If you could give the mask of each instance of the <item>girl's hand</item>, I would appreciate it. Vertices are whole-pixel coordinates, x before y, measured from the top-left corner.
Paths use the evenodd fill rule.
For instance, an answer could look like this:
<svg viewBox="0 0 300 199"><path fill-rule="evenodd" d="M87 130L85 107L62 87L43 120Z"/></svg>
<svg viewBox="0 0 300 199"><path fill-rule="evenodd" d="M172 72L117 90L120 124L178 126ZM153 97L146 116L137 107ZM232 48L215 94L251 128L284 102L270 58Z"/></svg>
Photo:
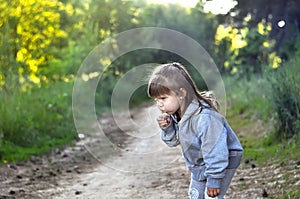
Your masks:
<svg viewBox="0 0 300 199"><path fill-rule="evenodd" d="M220 193L220 189L218 188L207 188L207 195L210 197L215 197L219 195Z"/></svg>
<svg viewBox="0 0 300 199"><path fill-rule="evenodd" d="M166 113L165 113L161 115L157 118L157 121L159 125L161 128L166 127L170 124L171 120L170 116Z"/></svg>

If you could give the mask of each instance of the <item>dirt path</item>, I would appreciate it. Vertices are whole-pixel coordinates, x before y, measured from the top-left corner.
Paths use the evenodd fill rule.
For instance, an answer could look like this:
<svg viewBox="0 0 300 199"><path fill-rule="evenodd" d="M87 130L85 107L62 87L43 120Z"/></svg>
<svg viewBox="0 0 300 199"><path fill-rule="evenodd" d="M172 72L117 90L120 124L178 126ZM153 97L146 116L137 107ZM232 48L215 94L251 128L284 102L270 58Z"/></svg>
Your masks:
<svg viewBox="0 0 300 199"><path fill-rule="evenodd" d="M61 188L53 198L105 198L131 199L138 198L146 198L150 199L165 198L186 198L186 191L181 191L188 188L188 173L180 156L179 148L175 149L171 149L164 145L160 140L159 130L154 120L148 116L158 115L156 108L152 107L148 107L140 110L131 117L132 122L126 122L129 118L123 115L119 115L125 122L118 125L130 137L120 146L119 144L116 150L122 149L114 155L104 160L91 171L72 180L59 182ZM92 152L101 162L101 154L97 154L97 151L109 150L98 147L96 151L92 143ZM101 127L111 123L111 121L104 120L100 121Z"/></svg>
<svg viewBox="0 0 300 199"><path fill-rule="evenodd" d="M56 150L42 157L32 157L30 161L11 165L7 165L0 167L1 176L0 181L0 199L11 198L28 198L33 199L38 198L69 199L73 198L92 199L181 199L188 199L189 173L185 167L179 148L169 148L160 140L159 129L153 117L159 114L155 107L148 106L136 110L129 114L121 114L115 119L108 115L101 117L99 123L104 133L95 132L86 137L75 145L64 150ZM277 194L286 189L286 172L294 175L291 186L300 186L300 162L283 163L279 161L271 163L264 167L260 167L253 161L244 159L236 174L230 187L226 198L237 199L279 198Z"/></svg>
<svg viewBox="0 0 300 199"><path fill-rule="evenodd" d="M62 151L58 149L42 157L33 157L27 162L3 166L0 169L1 174L0 183L0 199L5 198L91 198L99 199L108 198L187 198L187 191L189 183L189 173L185 167L179 148L169 148L160 140L159 129L153 117L159 114L158 110L154 107L149 106L133 111L129 116L123 113L117 118L107 115L103 117L99 120L99 124L103 130L103 134L96 132L76 143L75 147L69 147ZM117 125L115 120L124 122Z"/></svg>

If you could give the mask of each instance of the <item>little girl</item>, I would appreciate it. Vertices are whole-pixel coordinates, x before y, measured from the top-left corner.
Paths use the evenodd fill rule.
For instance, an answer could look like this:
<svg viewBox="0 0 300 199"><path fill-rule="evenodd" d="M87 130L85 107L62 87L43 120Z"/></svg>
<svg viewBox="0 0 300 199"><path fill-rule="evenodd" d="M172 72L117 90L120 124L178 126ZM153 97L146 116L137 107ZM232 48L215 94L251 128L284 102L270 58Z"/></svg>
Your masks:
<svg viewBox="0 0 300 199"><path fill-rule="evenodd" d="M237 137L224 117L217 112L218 105L210 93L200 93L195 84L186 70L181 64L177 63L165 64L157 67L150 78L148 85L148 95L155 100L162 113L157 119L158 124L162 130L161 135L162 140L170 147L181 145L183 155L186 165L191 172L191 179L189 191L190 199L201 199L205 197L216 197L219 199L223 198L228 188L232 178L236 170L240 163L243 152L243 149Z"/></svg>

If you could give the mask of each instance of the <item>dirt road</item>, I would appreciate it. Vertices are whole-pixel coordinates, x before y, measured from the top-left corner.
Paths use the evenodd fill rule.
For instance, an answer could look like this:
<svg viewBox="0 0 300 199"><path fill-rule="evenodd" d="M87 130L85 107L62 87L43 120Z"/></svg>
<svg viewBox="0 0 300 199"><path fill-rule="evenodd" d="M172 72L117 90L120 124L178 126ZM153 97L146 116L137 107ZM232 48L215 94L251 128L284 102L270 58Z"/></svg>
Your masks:
<svg viewBox="0 0 300 199"><path fill-rule="evenodd" d="M75 198L88 199L188 199L189 173L184 164L179 148L168 148L160 139L159 130L154 118L159 114L154 106L145 106L128 113L123 113L115 117L108 115L103 115L95 126L101 127L103 131L99 133L96 128L95 132L87 133L85 138L79 141L73 146L62 150L58 149L41 157L32 157L29 162L0 166L0 199L11 198L71 199ZM283 163L279 161L271 162L264 167L259 167L253 160L249 160L245 157L234 178L226 198L235 199L246 198L244 199L275 198L289 186L300 186L300 162ZM286 173L291 174L293 184L287 185Z"/></svg>
<svg viewBox="0 0 300 199"><path fill-rule="evenodd" d="M126 141L121 144L115 143L110 148L107 146L98 146L95 150L95 145L88 143L87 145L89 149L100 162L93 170L67 182L62 180L61 188L53 198L114 198L123 199L145 198L149 199L166 198L186 198L188 183L188 173L181 158L179 148L171 149L164 145L160 140L159 129L152 117L159 114L155 107L147 107L142 110L137 110L128 117L126 114L118 115L123 122L120 122L118 127L127 135ZM101 150L117 150L114 155L107 158L101 161ZM112 123L111 119L104 119L100 121L100 126L104 128L108 135L110 131L108 127ZM99 135L99 140L104 138Z"/></svg>

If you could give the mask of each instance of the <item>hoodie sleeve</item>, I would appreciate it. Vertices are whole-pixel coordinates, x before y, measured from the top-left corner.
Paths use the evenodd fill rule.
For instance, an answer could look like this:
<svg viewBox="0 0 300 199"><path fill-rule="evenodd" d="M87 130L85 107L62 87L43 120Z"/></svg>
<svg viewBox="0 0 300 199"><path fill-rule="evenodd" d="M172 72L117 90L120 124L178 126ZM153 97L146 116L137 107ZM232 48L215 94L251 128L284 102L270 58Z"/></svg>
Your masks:
<svg viewBox="0 0 300 199"><path fill-rule="evenodd" d="M220 119L208 114L202 120L199 128L201 129L202 133L201 140L202 144L201 147L203 158L206 168L205 173L204 171L204 176L207 180L207 187L212 188L220 188L220 184L222 179L225 175L225 170L228 165L229 158L229 154L227 144L227 134L226 129L224 124L224 120Z"/></svg>
<svg viewBox="0 0 300 199"><path fill-rule="evenodd" d="M167 145L171 147L175 147L175 146L179 145L180 142L179 141L178 135L175 124L173 120L172 119L169 125L170 126L165 127L160 130L162 130L161 133L161 138Z"/></svg>

